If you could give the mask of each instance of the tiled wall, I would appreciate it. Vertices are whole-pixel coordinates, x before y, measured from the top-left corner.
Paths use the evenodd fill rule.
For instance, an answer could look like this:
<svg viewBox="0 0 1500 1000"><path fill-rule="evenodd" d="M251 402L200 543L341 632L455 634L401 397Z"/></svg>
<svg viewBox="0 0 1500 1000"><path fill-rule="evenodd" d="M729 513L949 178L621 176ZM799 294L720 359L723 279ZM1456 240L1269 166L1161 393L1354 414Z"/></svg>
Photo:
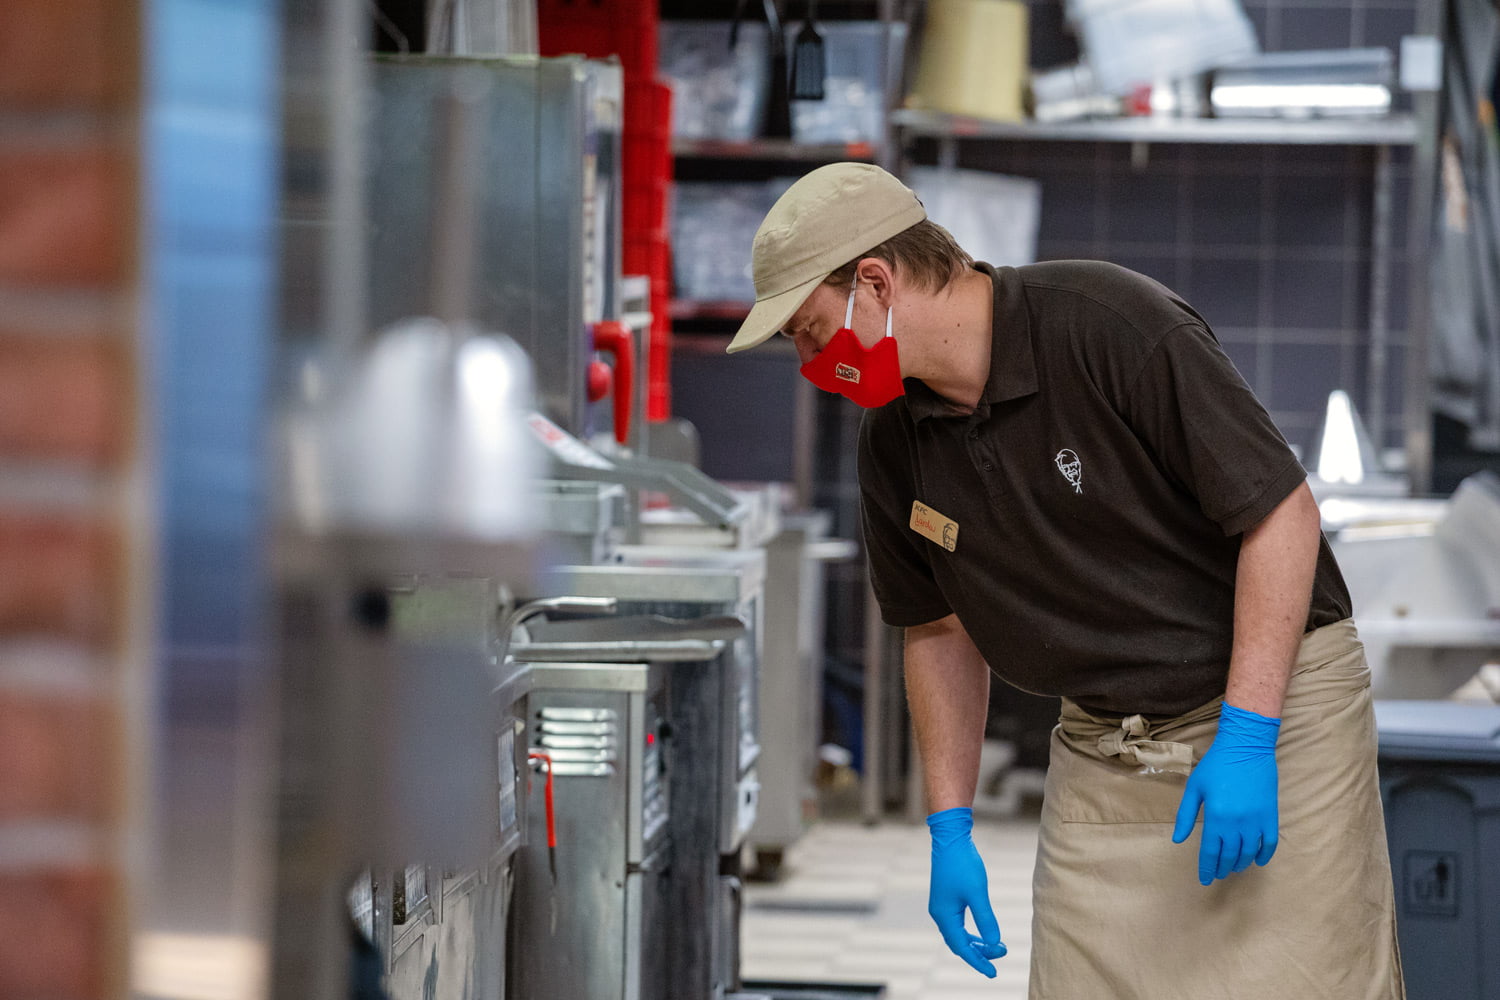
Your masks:
<svg viewBox="0 0 1500 1000"><path fill-rule="evenodd" d="M959 165L1037 178L1042 184L1042 217L1037 252L1040 259L1093 258L1110 260L1153 277L1183 295L1206 319L1292 444L1308 448L1330 390L1346 389L1372 425L1384 418L1385 445L1399 445L1406 318L1405 201L1408 155L1393 157L1396 193L1389 272L1388 360L1383 414L1368 412L1375 151L1367 147L1185 145L1152 145L1143 166L1134 165L1127 143L974 143L960 146Z"/></svg>
<svg viewBox="0 0 1500 1000"><path fill-rule="evenodd" d="M136 149L134 131L138 13L134 4L94 0L9 0L0 7L0 996L80 999L124 995L123 875L126 704L133 684L131 610L125 578L133 546L133 524L125 512L134 474Z"/></svg>

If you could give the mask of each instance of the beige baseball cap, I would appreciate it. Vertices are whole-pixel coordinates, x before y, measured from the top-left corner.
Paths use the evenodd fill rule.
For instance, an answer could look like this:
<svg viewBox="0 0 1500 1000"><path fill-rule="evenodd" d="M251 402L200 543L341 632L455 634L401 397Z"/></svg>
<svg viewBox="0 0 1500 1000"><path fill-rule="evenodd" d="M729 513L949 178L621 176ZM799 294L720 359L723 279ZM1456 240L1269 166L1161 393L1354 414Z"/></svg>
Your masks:
<svg viewBox="0 0 1500 1000"><path fill-rule="evenodd" d="M775 203L755 234L751 262L757 301L726 350L731 353L755 347L776 334L823 280L849 261L926 218L926 212L914 193L890 173L873 164L845 162L819 167L797 180Z"/></svg>

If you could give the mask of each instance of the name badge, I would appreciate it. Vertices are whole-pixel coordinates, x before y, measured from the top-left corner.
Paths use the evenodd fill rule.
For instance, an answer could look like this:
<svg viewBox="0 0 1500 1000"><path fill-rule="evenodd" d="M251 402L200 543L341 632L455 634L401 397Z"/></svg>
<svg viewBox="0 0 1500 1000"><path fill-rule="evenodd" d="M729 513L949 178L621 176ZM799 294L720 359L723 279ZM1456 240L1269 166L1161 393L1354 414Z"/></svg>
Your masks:
<svg viewBox="0 0 1500 1000"><path fill-rule="evenodd" d="M959 526L956 522L918 501L914 501L909 525L912 530L951 552L956 550L956 542Z"/></svg>

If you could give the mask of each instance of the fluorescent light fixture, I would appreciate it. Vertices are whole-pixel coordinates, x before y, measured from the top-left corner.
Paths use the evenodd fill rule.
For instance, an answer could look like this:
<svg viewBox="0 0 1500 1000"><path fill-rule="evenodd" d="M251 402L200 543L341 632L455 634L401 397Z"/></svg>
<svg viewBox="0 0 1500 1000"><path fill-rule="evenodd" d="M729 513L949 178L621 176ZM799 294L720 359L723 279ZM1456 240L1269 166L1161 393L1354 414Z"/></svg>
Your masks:
<svg viewBox="0 0 1500 1000"><path fill-rule="evenodd" d="M1391 98L1389 88L1378 84L1216 84L1212 90L1212 102L1215 107L1230 110L1318 109L1337 110L1384 111L1389 109Z"/></svg>

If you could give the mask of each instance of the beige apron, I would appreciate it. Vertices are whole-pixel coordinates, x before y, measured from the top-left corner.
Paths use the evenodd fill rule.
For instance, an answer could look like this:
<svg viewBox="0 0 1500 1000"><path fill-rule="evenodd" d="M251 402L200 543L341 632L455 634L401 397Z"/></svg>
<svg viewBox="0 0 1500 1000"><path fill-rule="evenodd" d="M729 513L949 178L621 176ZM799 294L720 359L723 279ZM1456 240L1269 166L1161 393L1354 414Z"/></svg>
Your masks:
<svg viewBox="0 0 1500 1000"><path fill-rule="evenodd" d="M1405 996L1396 939L1393 892L1376 768L1376 740L1368 666L1351 620L1318 629L1304 637L1285 703L1278 743L1280 841L1272 861L1202 887L1196 877L1202 816L1187 842L1173 845L1171 836L1187 773L1214 740L1220 700L1167 721L1095 716L1064 699L1060 724L1053 732L1035 875L1030 1000L1399 1000Z"/></svg>

